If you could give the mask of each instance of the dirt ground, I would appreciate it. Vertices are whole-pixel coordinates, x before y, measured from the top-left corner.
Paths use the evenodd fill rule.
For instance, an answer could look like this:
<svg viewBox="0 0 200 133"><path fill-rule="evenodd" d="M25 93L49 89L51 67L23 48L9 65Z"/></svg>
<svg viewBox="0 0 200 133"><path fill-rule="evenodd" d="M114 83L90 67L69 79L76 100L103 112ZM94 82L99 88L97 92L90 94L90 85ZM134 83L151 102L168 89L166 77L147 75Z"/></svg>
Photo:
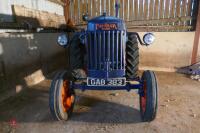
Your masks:
<svg viewBox="0 0 200 133"><path fill-rule="evenodd" d="M60 122L53 120L48 107L48 91L51 80L47 80L37 85L27 89L22 93L16 97L12 97L0 103L0 133L43 133L96 133L100 132L117 133L200 133L200 82L191 80L184 75L172 73L160 73L156 73L159 81L159 107L157 117L155 120L149 123L140 121L139 103L137 91L125 92L127 91L87 91L83 92L77 91L77 98L74 113L68 122Z"/></svg>

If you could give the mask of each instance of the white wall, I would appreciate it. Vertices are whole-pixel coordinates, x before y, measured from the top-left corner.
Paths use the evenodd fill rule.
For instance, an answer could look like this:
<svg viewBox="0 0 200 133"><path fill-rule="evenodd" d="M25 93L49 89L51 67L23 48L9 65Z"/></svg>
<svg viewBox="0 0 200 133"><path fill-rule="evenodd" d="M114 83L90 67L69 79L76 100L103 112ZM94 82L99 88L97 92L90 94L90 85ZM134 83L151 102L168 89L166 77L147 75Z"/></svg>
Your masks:
<svg viewBox="0 0 200 133"><path fill-rule="evenodd" d="M154 33L156 37L155 43L147 47L145 46L140 46L140 69L149 69L161 71L175 71L177 68L190 65L191 61L192 52L194 39L194 32L156 32ZM140 33L141 37L145 33Z"/></svg>

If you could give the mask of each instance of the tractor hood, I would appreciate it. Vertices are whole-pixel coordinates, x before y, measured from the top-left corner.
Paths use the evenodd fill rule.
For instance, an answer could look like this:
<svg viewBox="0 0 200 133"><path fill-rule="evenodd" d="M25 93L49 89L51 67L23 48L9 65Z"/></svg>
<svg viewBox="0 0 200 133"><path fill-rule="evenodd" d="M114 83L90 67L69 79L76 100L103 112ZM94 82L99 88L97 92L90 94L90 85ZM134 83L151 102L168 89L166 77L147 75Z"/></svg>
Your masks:
<svg viewBox="0 0 200 133"><path fill-rule="evenodd" d="M118 18L104 15L97 17L90 20L88 22L87 30L90 31L103 30L107 31L105 30L126 30L125 25L123 20Z"/></svg>

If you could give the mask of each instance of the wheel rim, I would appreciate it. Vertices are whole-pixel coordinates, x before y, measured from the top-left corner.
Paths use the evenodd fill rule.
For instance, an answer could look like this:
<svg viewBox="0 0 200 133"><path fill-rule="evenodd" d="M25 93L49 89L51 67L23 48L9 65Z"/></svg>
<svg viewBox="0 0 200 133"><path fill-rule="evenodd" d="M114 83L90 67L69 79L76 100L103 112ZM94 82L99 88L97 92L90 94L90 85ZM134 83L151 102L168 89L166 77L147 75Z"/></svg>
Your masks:
<svg viewBox="0 0 200 133"><path fill-rule="evenodd" d="M64 80L66 81L63 81L62 92L61 90L62 96L62 107L64 112L66 112L71 108L72 104L74 101L74 95L71 94L69 88L70 90L70 85L68 80Z"/></svg>
<svg viewBox="0 0 200 133"><path fill-rule="evenodd" d="M146 95L147 90L147 86L146 81L144 81L143 88L143 96L141 96L141 104L142 112L144 113L146 110L146 105L147 93Z"/></svg>

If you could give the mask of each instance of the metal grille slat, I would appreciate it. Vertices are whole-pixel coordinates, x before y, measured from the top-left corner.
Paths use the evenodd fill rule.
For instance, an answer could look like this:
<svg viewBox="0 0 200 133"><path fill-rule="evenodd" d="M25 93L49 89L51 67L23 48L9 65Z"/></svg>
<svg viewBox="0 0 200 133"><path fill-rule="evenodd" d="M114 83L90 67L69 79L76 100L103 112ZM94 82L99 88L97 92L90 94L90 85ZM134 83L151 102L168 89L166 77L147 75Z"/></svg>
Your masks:
<svg viewBox="0 0 200 133"><path fill-rule="evenodd" d="M123 52L122 55L123 57L122 58L123 58L122 63L124 64L122 66L124 67L122 69L125 69L125 64L126 63L125 60L126 60L126 54L125 54L125 50L127 49L125 47L126 46L126 32L123 31L123 36L122 37L123 37L122 48L124 50L122 52ZM124 37L123 36L124 36Z"/></svg>
<svg viewBox="0 0 200 133"><path fill-rule="evenodd" d="M117 41L116 44L116 69L118 69L118 50L119 46L118 48L119 42L119 31L117 31L116 40Z"/></svg>
<svg viewBox="0 0 200 133"><path fill-rule="evenodd" d="M115 47L114 42L115 44L114 36L115 32L113 30L112 35L112 69L114 69L114 51Z"/></svg>
<svg viewBox="0 0 200 133"><path fill-rule="evenodd" d="M89 48L89 68L92 68L92 47L91 49L92 45L91 46L92 42L92 31L89 35L89 39L90 45L88 46Z"/></svg>
<svg viewBox="0 0 200 133"><path fill-rule="evenodd" d="M106 43L105 45L106 41L105 43L106 39L106 35L104 30L103 33L103 62L105 62L105 57L106 51L105 47ZM104 64L103 63L103 65L104 65Z"/></svg>
<svg viewBox="0 0 200 133"><path fill-rule="evenodd" d="M126 32L124 31L117 31L112 30L114 31L98 31L94 32L92 31L88 33L88 38L87 43L88 43L87 47L88 55L88 63L89 69L94 70L105 70L107 63L111 64L109 66L110 70L126 69L125 68L125 55L124 57L125 51L125 40Z"/></svg>
<svg viewBox="0 0 200 133"><path fill-rule="evenodd" d="M123 58L122 60L123 56L122 58L123 54L123 32L124 31L120 32L120 37L121 35L120 40L120 45L121 43L120 48L120 69L124 68L123 67L122 64L123 66Z"/></svg>
<svg viewBox="0 0 200 133"><path fill-rule="evenodd" d="M101 69L101 34L102 33L98 32L98 39L97 37L98 43L98 52L99 50L98 55L99 55L98 58L99 58L98 61L98 69Z"/></svg>
<svg viewBox="0 0 200 133"><path fill-rule="evenodd" d="M107 43L108 47L106 48L108 48L107 53L107 58L110 62L110 31L108 31L108 36Z"/></svg>
<svg viewBox="0 0 200 133"><path fill-rule="evenodd" d="M94 56L95 54L94 59L94 65L96 70L97 68L97 63L98 59L96 58L98 58L97 47L97 39L96 35L97 37L96 32L94 32Z"/></svg>

